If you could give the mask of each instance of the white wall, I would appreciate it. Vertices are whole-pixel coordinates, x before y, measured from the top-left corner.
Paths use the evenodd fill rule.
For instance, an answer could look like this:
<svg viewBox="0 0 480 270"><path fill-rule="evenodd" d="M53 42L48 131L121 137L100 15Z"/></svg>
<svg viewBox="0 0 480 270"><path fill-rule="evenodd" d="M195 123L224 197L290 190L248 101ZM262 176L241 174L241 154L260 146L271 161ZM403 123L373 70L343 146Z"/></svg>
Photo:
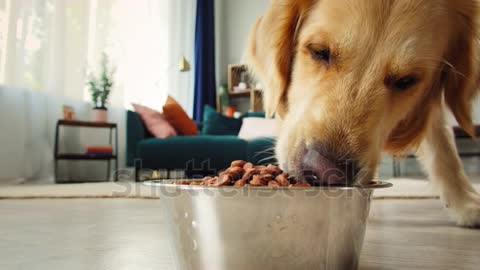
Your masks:
<svg viewBox="0 0 480 270"><path fill-rule="evenodd" d="M91 113L91 105L82 101L73 101L48 95L30 90L4 87L0 86L0 180L29 179L48 179L53 182L53 154L55 131L55 127L57 120L63 117L62 106L67 105L74 107L78 120L89 120ZM61 151L83 153L85 145L103 145L108 144L108 131L88 129L69 128L63 129ZM80 179L106 177L106 170L105 163L77 161L62 161L60 173L64 176ZM125 163L125 117L126 113L124 109L112 107L109 110L109 120L119 124L119 163L121 169Z"/></svg>
<svg viewBox="0 0 480 270"><path fill-rule="evenodd" d="M243 60L248 37L256 21L265 11L270 0L215 0L216 8L216 76L218 85L227 84L227 70L229 64L236 64L243 63ZM250 106L248 97L238 97L231 101L230 105L243 112L247 112Z"/></svg>
<svg viewBox="0 0 480 270"><path fill-rule="evenodd" d="M235 64L242 63L242 59L249 34L256 21L264 12L268 6L269 0L216 0L216 34L217 42L216 46L217 64L217 81L219 85L227 82L227 68L229 64Z"/></svg>

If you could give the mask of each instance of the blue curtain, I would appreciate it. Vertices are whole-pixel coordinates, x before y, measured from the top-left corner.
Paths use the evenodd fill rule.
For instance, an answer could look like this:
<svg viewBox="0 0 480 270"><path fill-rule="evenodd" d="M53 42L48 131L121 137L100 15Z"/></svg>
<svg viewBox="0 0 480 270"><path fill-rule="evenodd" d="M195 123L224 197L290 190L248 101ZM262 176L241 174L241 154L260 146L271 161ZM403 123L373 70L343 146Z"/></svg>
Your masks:
<svg viewBox="0 0 480 270"><path fill-rule="evenodd" d="M203 117L203 111L204 105L209 105L216 108L216 89L215 66L215 15L214 0L197 0L196 23L195 43L194 92L194 119L199 122L201 122Z"/></svg>

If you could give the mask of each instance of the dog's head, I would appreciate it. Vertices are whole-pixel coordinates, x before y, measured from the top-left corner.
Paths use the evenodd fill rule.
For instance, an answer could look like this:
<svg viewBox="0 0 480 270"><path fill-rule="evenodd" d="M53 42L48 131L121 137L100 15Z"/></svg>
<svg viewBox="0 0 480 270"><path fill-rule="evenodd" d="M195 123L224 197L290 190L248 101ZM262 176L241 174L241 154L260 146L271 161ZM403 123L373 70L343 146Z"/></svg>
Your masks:
<svg viewBox="0 0 480 270"><path fill-rule="evenodd" d="M365 182L370 180L375 174L383 149L396 153L417 147L429 125L433 109L441 107L444 100L462 127L473 136L473 128L471 118L471 103L477 88L478 76L476 18L479 11L475 0L388 0L384 1L354 0L272 0L267 13L258 21L250 38L248 53L250 66L265 86L265 109L270 116L274 114L283 121L276 152L280 165L293 172L311 171L324 182L331 183L355 180Z"/></svg>

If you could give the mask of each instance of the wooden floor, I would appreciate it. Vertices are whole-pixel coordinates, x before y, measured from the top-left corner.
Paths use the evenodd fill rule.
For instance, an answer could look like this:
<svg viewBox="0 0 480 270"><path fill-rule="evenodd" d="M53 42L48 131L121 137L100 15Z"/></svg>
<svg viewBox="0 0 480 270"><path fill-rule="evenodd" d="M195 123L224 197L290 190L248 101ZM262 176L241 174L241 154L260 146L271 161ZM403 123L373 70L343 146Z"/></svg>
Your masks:
<svg viewBox="0 0 480 270"><path fill-rule="evenodd" d="M108 269L117 270L130 269L173 269L159 208L160 200L126 200L122 199L96 200L0 200L0 269ZM415 201L411 200L393 201L373 201L370 219L361 261L360 270L427 269L444 270L467 269L476 270L480 269L480 231L454 227L442 209L439 202L434 200Z"/></svg>

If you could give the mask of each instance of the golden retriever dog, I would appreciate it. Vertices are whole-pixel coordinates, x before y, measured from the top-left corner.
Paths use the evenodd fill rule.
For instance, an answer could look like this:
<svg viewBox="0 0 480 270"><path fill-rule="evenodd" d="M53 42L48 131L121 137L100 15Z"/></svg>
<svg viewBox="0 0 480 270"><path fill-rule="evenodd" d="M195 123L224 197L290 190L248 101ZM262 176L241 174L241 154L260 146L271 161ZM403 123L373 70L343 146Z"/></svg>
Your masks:
<svg viewBox="0 0 480 270"><path fill-rule="evenodd" d="M438 188L445 205L452 213L459 225L473 227L480 225L480 198L465 173L455 145L451 128L446 124L445 113L449 110L467 133L475 137L471 114L472 104L479 85L479 61L477 22L480 10L476 1L469 0L272 0L268 10L255 26L248 45L248 63L265 87L265 107L267 114L281 119L281 126L276 148L277 159L283 168L300 176L306 171L312 172L313 179L322 183L337 184L352 181L367 183L376 176L382 152L400 155L416 151L430 177Z"/></svg>

